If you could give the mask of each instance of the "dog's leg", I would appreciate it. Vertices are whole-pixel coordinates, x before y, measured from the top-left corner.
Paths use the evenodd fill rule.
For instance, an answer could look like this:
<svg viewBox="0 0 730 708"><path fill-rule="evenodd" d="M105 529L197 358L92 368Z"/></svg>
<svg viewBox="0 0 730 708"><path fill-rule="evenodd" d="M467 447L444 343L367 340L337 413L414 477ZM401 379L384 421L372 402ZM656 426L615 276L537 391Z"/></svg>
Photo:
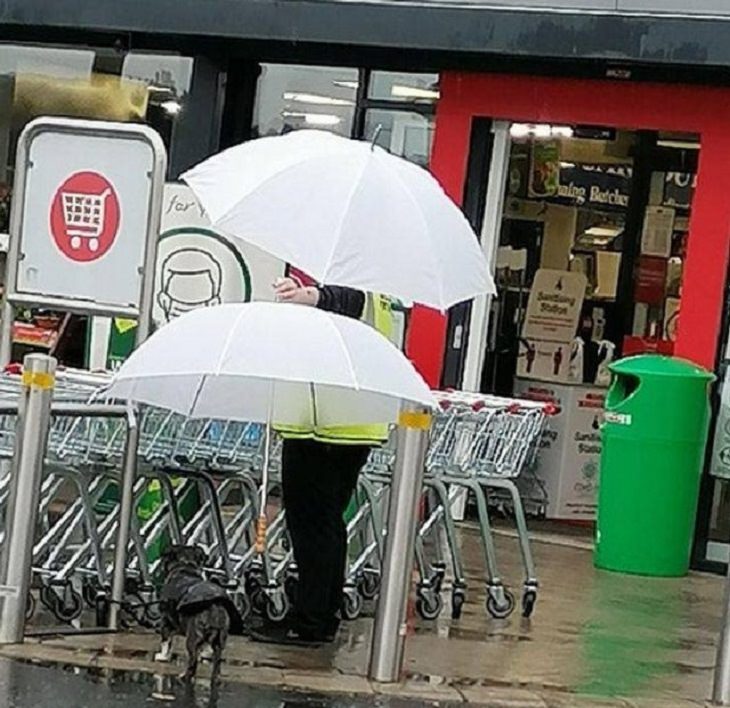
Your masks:
<svg viewBox="0 0 730 708"><path fill-rule="evenodd" d="M225 609L219 607L217 620L218 622L218 629L210 639L210 645L212 649L211 684L211 692L216 691L219 683L222 659L222 655L227 642L229 629L229 618Z"/></svg>
<svg viewBox="0 0 730 708"><path fill-rule="evenodd" d="M172 657L173 639L173 628L163 619L160 631L161 637L161 642L159 651L154 656L155 661L164 662L169 662Z"/></svg>
<svg viewBox="0 0 730 708"><path fill-rule="evenodd" d="M190 684L196 676L199 656L199 652L201 647L201 636L194 618L191 618L187 627L186 639L187 661L187 667L183 678Z"/></svg>

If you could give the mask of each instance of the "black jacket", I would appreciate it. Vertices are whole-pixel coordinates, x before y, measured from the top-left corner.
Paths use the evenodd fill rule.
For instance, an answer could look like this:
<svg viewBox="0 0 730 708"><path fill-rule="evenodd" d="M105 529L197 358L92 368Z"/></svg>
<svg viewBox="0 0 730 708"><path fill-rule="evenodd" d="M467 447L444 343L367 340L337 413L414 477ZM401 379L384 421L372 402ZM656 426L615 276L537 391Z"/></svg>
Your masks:
<svg viewBox="0 0 730 708"><path fill-rule="evenodd" d="M320 298L317 307L320 309L356 319L361 319L365 305L365 294L358 290L351 288L339 286L329 286L325 285L319 287Z"/></svg>
<svg viewBox="0 0 730 708"><path fill-rule="evenodd" d="M161 610L177 622L179 618L196 613L215 603L219 603L224 606L229 616L231 634L240 635L243 631L243 621L237 608L224 588L217 584L209 581L204 578L199 570L188 567L179 567L171 572L163 586L160 595Z"/></svg>

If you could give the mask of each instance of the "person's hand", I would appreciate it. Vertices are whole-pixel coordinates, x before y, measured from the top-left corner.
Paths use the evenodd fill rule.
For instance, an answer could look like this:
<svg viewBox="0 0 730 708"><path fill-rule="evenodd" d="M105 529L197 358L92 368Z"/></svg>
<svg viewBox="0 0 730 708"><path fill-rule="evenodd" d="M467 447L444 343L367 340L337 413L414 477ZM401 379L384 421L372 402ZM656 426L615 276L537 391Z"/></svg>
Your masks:
<svg viewBox="0 0 730 708"><path fill-rule="evenodd" d="M279 278L274 284L275 297L278 302L284 302L316 306L319 301L319 290L315 287L303 287L291 278Z"/></svg>

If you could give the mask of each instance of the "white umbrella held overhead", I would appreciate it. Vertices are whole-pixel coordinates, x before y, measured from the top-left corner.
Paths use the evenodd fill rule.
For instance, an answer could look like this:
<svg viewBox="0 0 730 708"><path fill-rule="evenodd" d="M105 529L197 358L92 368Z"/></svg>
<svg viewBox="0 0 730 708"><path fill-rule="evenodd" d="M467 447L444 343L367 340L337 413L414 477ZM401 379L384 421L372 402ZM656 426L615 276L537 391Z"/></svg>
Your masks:
<svg viewBox="0 0 730 708"><path fill-rule="evenodd" d="M192 311L163 327L132 353L113 378L106 392L109 397L165 408L193 418L210 418L266 423L266 442L258 542L260 548L265 531L265 507L268 482L269 431L271 423L303 427L391 423L397 421L403 400L431 407L436 404L428 387L405 356L385 338L361 322L305 306L257 302L224 305Z"/></svg>
<svg viewBox="0 0 730 708"><path fill-rule="evenodd" d="M495 292L488 266L468 221L429 172L366 142L350 140L321 131L302 130L279 137L264 138L244 143L207 159L183 175L217 228L255 245L308 273L320 282L381 293L444 310L457 303L481 295Z"/></svg>

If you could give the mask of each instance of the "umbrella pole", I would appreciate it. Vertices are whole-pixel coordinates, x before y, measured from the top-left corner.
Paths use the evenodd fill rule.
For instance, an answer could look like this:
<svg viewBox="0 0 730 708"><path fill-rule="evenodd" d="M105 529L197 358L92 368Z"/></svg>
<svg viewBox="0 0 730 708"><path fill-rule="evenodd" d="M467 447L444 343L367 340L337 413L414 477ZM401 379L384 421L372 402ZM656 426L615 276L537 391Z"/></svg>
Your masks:
<svg viewBox="0 0 730 708"><path fill-rule="evenodd" d="M262 482L260 501L259 516L257 520L255 550L260 555L264 554L266 547L267 523L267 511L271 441L271 431L274 387L272 381L270 393L265 431Z"/></svg>

